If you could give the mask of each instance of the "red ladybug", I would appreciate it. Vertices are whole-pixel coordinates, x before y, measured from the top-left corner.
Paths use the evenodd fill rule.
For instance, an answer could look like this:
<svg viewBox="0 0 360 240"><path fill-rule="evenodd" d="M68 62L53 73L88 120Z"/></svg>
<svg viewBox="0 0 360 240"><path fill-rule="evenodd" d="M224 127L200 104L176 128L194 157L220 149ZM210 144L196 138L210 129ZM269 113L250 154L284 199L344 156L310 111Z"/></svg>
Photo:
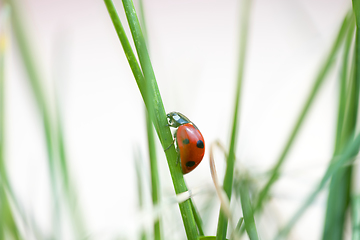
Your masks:
<svg viewBox="0 0 360 240"><path fill-rule="evenodd" d="M204 139L201 133L194 123L191 122L187 117L182 114L178 112L171 112L167 114L169 122L169 126L176 128L178 128L174 135L174 139L176 140L177 150L180 155L181 162L183 174L189 173L190 172L197 167L202 160L205 152L205 146Z"/></svg>

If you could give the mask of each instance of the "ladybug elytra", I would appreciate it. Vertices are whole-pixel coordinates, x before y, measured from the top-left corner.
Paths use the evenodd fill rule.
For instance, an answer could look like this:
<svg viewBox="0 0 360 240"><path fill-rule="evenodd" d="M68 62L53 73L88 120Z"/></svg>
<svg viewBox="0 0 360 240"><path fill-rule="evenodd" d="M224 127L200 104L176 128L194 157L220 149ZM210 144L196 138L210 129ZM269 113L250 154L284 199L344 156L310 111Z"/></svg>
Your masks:
<svg viewBox="0 0 360 240"><path fill-rule="evenodd" d="M187 174L197 167L202 160L205 152L205 144L204 139L201 133L194 123L190 121L187 117L182 114L178 112L171 112L167 114L167 116L169 121L168 125L177 129L174 135L174 140L176 141L177 151L180 157L181 161L182 170L183 174Z"/></svg>

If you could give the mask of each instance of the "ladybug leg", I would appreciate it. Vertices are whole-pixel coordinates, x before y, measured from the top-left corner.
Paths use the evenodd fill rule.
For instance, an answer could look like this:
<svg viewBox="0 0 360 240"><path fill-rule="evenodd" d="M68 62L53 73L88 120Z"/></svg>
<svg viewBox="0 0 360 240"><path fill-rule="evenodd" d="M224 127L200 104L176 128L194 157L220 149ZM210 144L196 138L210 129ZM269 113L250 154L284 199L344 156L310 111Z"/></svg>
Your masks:
<svg viewBox="0 0 360 240"><path fill-rule="evenodd" d="M178 150L177 153L179 154L177 154L176 167L180 162L180 154Z"/></svg>
<svg viewBox="0 0 360 240"><path fill-rule="evenodd" d="M174 134L174 138L172 142L164 151L168 150L173 144L174 146L175 139L176 141L176 135L177 137L176 133L177 135L177 129ZM176 150L177 150L177 149L176 148Z"/></svg>
<svg viewBox="0 0 360 240"><path fill-rule="evenodd" d="M173 144L174 146L175 139L176 138L174 138L171 144L165 149L163 150L165 151L169 149Z"/></svg>

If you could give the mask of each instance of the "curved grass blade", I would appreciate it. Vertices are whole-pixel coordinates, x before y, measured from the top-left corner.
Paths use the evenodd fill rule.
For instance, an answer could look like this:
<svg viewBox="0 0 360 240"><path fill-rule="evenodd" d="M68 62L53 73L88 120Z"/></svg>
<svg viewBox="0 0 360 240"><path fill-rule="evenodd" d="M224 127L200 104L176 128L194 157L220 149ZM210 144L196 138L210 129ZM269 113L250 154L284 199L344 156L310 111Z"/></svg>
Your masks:
<svg viewBox="0 0 360 240"><path fill-rule="evenodd" d="M233 116L233 120L230 143L229 152L229 156L228 154L226 169L223 186L225 192L230 202L231 197L233 182L233 177L235 158L235 150L237 141L240 110L240 97L241 93L245 62L246 54L248 31L249 26L250 12L251 0L244 0L242 5L241 18L240 48L239 57L239 61L236 91ZM217 232L217 239L225 239L227 231L228 223L228 219L220 208Z"/></svg>
<svg viewBox="0 0 360 240"><path fill-rule="evenodd" d="M265 185L260 192L254 211L260 210L262 206L264 201L268 196L269 191L278 178L280 174L280 169L284 162L291 147L310 108L320 88L333 64L335 57L339 50L345 36L350 23L351 16L351 12L346 15L344 19L335 41L328 56L327 57L316 78L312 88L299 116L289 137L283 149L279 158L274 166L271 171L271 175L269 179Z"/></svg>

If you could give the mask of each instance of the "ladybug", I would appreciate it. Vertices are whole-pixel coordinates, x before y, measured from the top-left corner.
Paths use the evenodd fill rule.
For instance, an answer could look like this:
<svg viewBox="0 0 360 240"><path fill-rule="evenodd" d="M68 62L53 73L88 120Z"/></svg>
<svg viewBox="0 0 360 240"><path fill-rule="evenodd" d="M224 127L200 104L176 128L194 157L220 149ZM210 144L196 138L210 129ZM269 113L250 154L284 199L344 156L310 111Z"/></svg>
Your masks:
<svg viewBox="0 0 360 240"><path fill-rule="evenodd" d="M168 122L168 126L173 127L177 129L174 135L174 141L176 141L177 151L180 157L181 161L182 171L184 175L190 172L198 166L202 160L205 152L205 146L204 139L201 133L194 123L190 121L187 117L182 114L178 112L171 112L167 114Z"/></svg>

